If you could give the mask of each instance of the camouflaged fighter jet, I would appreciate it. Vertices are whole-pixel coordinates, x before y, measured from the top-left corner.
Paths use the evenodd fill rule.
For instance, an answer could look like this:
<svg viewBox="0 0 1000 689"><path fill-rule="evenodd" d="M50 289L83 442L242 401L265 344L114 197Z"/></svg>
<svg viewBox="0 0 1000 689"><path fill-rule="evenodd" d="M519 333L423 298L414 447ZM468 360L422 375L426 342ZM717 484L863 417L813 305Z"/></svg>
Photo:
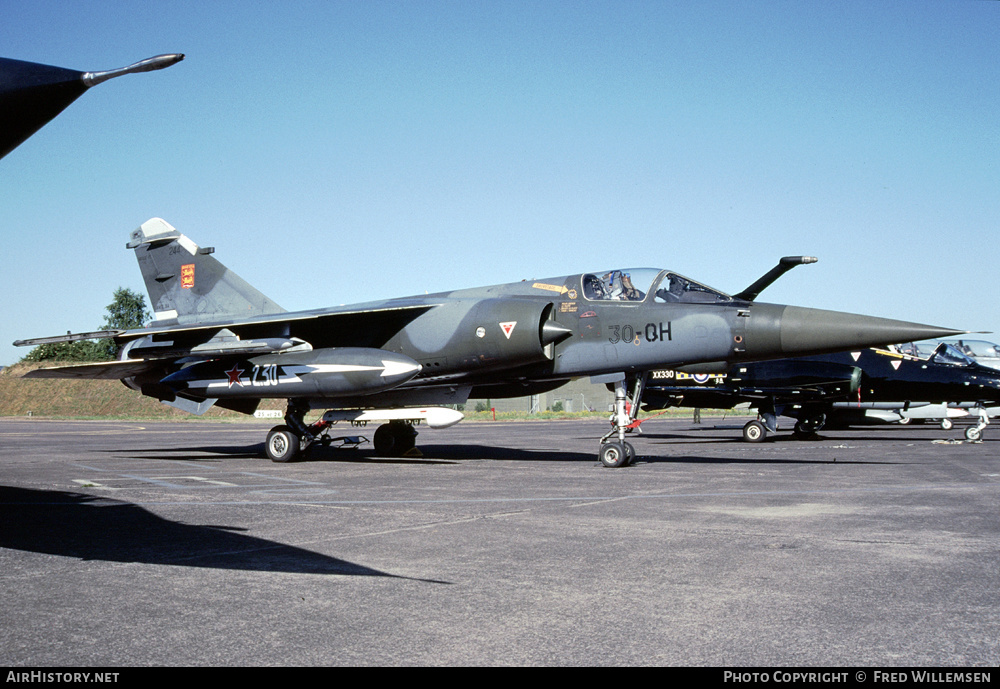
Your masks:
<svg viewBox="0 0 1000 689"><path fill-rule="evenodd" d="M0 159L5 156L56 116L91 87L115 77L127 74L157 70L173 65L184 58L184 54L167 54L146 59L123 68L97 72L83 72L41 64L4 58L0 58Z"/></svg>
<svg viewBox="0 0 1000 689"><path fill-rule="evenodd" d="M735 363L952 335L961 331L853 314L755 302L758 293L790 268L816 259L789 256L746 290L731 296L669 271L649 268L603 270L553 278L308 311L287 312L212 257L213 249L200 247L160 218L151 219L132 233L126 248L134 249L156 318L144 329L94 332L15 342L24 345L113 337L120 349L118 361L34 370L27 378L69 377L121 379L127 386L170 405L198 415L215 405L251 414L264 397L288 399L285 423L270 429L265 445L267 455L275 462L290 461L315 442L329 442L328 427L339 420L384 421L372 438L377 454L402 455L415 447L414 422L442 428L458 422L463 414L440 405L462 404L469 398L499 398L537 394L557 388L572 378L588 376L614 385L616 399L611 431L601 439L599 458L608 467L626 466L636 454L624 437L641 397L646 371L667 367L722 371ZM306 426L303 416L311 409L329 409L319 421Z"/></svg>

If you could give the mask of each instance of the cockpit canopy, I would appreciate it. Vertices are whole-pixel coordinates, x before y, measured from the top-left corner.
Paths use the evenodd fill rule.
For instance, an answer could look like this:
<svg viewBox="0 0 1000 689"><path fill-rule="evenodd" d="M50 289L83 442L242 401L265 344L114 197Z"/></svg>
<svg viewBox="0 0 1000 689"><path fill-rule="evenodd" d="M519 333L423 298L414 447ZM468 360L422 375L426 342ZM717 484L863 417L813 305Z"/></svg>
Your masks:
<svg viewBox="0 0 1000 689"><path fill-rule="evenodd" d="M584 274L581 279L584 298L594 301L644 301L649 293L653 292L653 300L658 303L678 302L695 303L718 303L732 301L732 297L720 291L713 289L672 272L648 268L620 269Z"/></svg>
<svg viewBox="0 0 1000 689"><path fill-rule="evenodd" d="M955 366L965 367L974 364L974 360L967 356L954 346L946 342L933 343L925 342L918 343L906 343L898 346L899 352L927 360L934 363Z"/></svg>
<svg viewBox="0 0 1000 689"><path fill-rule="evenodd" d="M965 367L973 365L974 361L949 343L941 343L936 349L930 359L934 363Z"/></svg>
<svg viewBox="0 0 1000 689"><path fill-rule="evenodd" d="M1000 346L991 342L979 340L957 340L957 341L948 342L960 351L969 356L976 359L991 359L1000 358Z"/></svg>

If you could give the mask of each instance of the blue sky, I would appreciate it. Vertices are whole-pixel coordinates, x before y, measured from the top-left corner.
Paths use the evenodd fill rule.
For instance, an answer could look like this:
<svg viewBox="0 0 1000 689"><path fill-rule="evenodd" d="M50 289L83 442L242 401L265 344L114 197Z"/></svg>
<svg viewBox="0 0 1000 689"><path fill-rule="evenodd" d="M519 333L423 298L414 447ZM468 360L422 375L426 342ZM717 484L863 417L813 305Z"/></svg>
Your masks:
<svg viewBox="0 0 1000 689"><path fill-rule="evenodd" d="M65 2L0 0L0 55L82 70L110 69L163 52L184 52L188 59L164 71L123 77L95 87L0 163L0 275L0 364L11 364L28 351L9 345L15 339L95 329L118 285L145 292L133 255L124 248L128 233L151 216L163 217L281 305L293 310L626 266L668 267L730 293L741 290L786 254L817 255L819 263L796 269L766 291L760 300L842 310L1000 334L996 279L1000 197L1000 3L980 1L674 2Z"/></svg>

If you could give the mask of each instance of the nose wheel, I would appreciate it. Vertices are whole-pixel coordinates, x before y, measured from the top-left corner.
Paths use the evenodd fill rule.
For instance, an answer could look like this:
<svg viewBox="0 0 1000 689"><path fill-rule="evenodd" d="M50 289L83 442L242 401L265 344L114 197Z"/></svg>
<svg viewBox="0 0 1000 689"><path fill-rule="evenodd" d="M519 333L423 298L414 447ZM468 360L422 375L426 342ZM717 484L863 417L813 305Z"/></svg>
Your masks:
<svg viewBox="0 0 1000 689"><path fill-rule="evenodd" d="M600 439L599 458L603 466L610 468L625 467L632 463L636 455L634 447L624 439L626 432L638 428L641 421L633 418L637 413L644 388L646 376L643 374L626 377L614 384L615 398L615 411L611 417L612 430ZM628 384L633 383L633 390L630 396L627 391Z"/></svg>
<svg viewBox="0 0 1000 689"><path fill-rule="evenodd" d="M612 468L616 468L628 466L635 459L635 451L633 446L629 442L609 441L602 445L599 455L600 461L605 467Z"/></svg>
<svg viewBox="0 0 1000 689"><path fill-rule="evenodd" d="M966 429L965 434L966 439L972 442L977 442L982 440L983 431L990 422L988 413L984 407L980 405L978 408L979 420L976 426L973 426Z"/></svg>

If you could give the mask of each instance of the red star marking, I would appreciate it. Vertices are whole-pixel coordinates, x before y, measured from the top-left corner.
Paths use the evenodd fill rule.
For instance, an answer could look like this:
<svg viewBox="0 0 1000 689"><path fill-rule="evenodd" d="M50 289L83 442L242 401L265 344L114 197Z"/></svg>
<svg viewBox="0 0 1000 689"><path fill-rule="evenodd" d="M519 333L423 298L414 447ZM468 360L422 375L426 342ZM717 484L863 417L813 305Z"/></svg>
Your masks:
<svg viewBox="0 0 1000 689"><path fill-rule="evenodd" d="M234 365L233 369L225 373L228 377L228 382L230 389L234 383L235 383L242 387L244 386L240 380L240 375L245 371L238 368L238 365Z"/></svg>

